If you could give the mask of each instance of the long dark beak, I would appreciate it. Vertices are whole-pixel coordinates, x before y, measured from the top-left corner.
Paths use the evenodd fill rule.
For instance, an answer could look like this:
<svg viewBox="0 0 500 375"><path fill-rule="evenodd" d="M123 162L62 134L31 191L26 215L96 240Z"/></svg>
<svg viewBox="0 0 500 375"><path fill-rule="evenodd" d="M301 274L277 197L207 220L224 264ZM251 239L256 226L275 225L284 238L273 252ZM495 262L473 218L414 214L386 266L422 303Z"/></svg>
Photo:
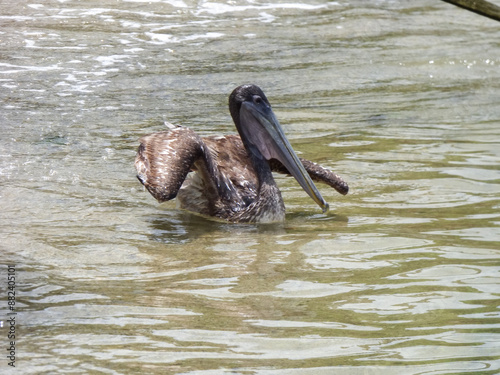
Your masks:
<svg viewBox="0 0 500 375"><path fill-rule="evenodd" d="M246 138L254 145L255 145L267 160L273 159L277 159L287 168L290 173L298 182L307 194L322 208L323 212L328 211L329 207L328 203L323 198L313 182L291 146L270 106L264 103L256 104L247 101L242 103L240 114L241 129L245 134Z"/></svg>

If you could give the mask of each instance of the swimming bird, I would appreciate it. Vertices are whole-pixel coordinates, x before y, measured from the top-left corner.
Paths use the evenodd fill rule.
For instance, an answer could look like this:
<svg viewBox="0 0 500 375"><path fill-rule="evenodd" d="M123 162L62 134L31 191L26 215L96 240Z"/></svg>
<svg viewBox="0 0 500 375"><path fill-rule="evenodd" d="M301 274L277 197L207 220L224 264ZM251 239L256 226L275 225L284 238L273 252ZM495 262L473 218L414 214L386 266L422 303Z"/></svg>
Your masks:
<svg viewBox="0 0 500 375"><path fill-rule="evenodd" d="M167 124L169 130L154 133L141 138L135 162L138 179L160 203L177 197L180 208L232 222L274 222L285 221L285 206L279 189L273 177L272 172L284 173L293 176L309 196L326 212L329 206L319 192L312 180L325 183L344 195L348 192L348 185L343 179L331 171L317 164L297 156L286 137L263 91L256 85L250 84L237 87L229 96L229 110L239 135L199 137L191 128Z"/></svg>

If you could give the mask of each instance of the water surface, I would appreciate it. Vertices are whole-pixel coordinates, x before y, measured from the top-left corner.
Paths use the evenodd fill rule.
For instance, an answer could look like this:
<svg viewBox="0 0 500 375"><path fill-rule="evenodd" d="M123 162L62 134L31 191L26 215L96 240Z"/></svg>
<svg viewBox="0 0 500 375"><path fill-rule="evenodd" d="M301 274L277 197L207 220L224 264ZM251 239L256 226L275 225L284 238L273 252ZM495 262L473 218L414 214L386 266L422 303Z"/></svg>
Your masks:
<svg viewBox="0 0 500 375"><path fill-rule="evenodd" d="M2 280L6 280L7 264L16 265L16 370L20 373L301 374L495 374L500 371L500 105L500 24L441 2L355 1L351 2L297 1L70 1L0 3L0 129L0 189ZM177 210L174 203L158 204L136 181L133 166L138 137L162 129L164 120L192 127L202 135L235 132L227 108L227 96L235 86L251 81L263 87L297 152L336 171L348 181L352 191L345 197L326 187L319 187L332 209L324 215L291 178L277 177L287 208L286 223L271 225L235 225L216 222ZM7 320L7 298L2 296L2 319ZM12 370L2 355L0 368ZM0 342L7 346L5 324ZM0 290L7 296L7 283L3 281Z"/></svg>

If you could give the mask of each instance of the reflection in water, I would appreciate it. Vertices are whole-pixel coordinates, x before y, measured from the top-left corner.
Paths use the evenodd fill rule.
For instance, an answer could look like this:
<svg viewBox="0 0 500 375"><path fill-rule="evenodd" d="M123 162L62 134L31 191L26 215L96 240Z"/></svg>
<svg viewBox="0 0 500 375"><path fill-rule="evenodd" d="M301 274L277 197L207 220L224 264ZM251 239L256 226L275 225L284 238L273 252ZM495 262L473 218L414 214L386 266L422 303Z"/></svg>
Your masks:
<svg viewBox="0 0 500 375"><path fill-rule="evenodd" d="M499 255L499 139L497 23L443 4L423 2L416 9L403 2L230 2L179 1L65 2L0 4L3 39L0 67L2 142L0 146L0 210L3 216L0 246L5 264L16 264L18 280L16 295L19 371L32 374L64 372L236 374L494 374L500 372ZM258 83L268 94L293 146L308 157L346 177L352 190L346 198L320 188L333 211L321 215L293 179L277 177L287 208L287 222L274 225L236 225L210 220L175 209L175 204L157 204L137 183L132 166L138 137L161 129L163 120L188 125L204 136L234 131L226 107L229 90L244 82ZM0 367L10 369L3 359Z"/></svg>

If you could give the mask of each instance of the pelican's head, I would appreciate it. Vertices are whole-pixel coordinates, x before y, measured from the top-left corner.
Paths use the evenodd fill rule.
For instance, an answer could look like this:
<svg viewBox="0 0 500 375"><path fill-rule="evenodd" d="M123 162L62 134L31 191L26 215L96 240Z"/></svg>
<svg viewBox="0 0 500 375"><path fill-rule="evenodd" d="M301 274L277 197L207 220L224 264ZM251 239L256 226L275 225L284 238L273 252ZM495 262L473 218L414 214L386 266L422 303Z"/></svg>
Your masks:
<svg viewBox="0 0 500 375"><path fill-rule="evenodd" d="M249 151L254 153L258 152L265 160L275 159L281 162L288 170L310 197L322 208L323 212L328 211L328 204L323 198L317 189L303 165L298 158L286 137L275 115L267 98L261 89L258 86L251 84L240 86L233 90L229 98L229 106L231 115L242 140Z"/></svg>

